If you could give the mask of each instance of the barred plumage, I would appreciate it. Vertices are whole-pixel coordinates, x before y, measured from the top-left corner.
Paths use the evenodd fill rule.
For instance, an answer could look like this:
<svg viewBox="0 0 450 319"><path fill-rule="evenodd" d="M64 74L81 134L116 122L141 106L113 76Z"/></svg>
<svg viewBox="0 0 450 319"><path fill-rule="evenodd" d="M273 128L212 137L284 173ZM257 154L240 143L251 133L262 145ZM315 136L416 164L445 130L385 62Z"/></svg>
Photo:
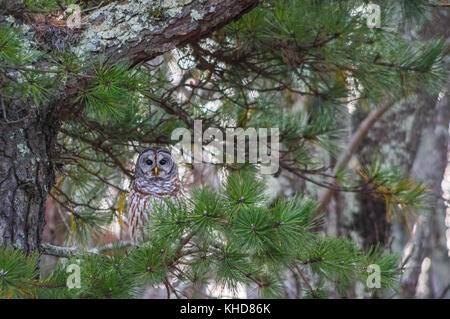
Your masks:
<svg viewBox="0 0 450 319"><path fill-rule="evenodd" d="M131 188L130 195L128 214L129 231L130 239L135 242L141 240L145 240L145 233L144 229L148 222L148 217L152 213L155 203L165 204L165 198L171 198L175 199L183 195L181 184L179 180L177 167L169 151L162 149L150 148L141 153L137 161L135 170L136 178Z"/></svg>

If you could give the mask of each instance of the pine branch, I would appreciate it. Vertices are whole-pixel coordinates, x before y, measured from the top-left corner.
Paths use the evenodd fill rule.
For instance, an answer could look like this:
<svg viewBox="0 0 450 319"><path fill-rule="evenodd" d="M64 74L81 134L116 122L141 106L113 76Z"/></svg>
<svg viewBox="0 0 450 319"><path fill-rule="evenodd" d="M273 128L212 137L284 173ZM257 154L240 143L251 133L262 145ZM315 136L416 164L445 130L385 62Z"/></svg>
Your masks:
<svg viewBox="0 0 450 319"><path fill-rule="evenodd" d="M110 157L110 158L113 162L124 174L133 179L134 178L134 174L124 167L122 163L113 153L108 146L104 145L104 141L96 140L98 141L93 141L83 136L75 134L61 127L60 131L66 135L81 140L81 141L90 145L96 149L100 152L102 152L108 156Z"/></svg>
<svg viewBox="0 0 450 319"><path fill-rule="evenodd" d="M258 4L260 0L235 0L231 1L213 0L193 1L186 5L174 3L171 7L152 4L144 6L136 1L130 1L123 3L112 3L95 10L85 22L89 27L80 34L78 48L82 50L86 50L90 53L100 53L104 48L105 58L111 63L125 58L136 63L150 60L158 55L206 35L246 13ZM113 30L107 28L109 21L104 21L103 16L120 16L122 15L132 17L137 15L144 17L148 16L150 20L136 19L133 29L142 30L132 39L122 36L128 31L128 21L118 22L113 26ZM108 43L102 48L92 44L100 42ZM177 15L168 14L171 9ZM139 11L133 12L137 7ZM152 28L147 26L159 26ZM170 24L166 23L171 20Z"/></svg>

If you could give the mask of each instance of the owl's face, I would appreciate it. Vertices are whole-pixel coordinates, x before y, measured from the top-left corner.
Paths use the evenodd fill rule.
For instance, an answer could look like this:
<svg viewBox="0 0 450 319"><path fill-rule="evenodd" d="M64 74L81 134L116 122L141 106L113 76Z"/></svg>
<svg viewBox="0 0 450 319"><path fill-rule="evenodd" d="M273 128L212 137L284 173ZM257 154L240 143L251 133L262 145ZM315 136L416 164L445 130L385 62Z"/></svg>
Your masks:
<svg viewBox="0 0 450 319"><path fill-rule="evenodd" d="M172 158L171 154L168 150L162 149L150 148L141 153L137 160L136 167L136 177L144 177L147 179L170 179L178 174L176 165Z"/></svg>

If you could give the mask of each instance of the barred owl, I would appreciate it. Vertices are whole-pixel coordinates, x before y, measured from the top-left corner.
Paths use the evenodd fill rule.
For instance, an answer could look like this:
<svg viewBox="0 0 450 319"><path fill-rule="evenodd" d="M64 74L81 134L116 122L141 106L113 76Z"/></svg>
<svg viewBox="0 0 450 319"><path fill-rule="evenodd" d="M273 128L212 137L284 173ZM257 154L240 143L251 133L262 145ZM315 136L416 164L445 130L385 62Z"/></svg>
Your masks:
<svg viewBox="0 0 450 319"><path fill-rule="evenodd" d="M139 155L135 168L135 180L131 188L128 215L130 239L135 242L140 239L145 239L144 230L148 222L148 216L152 214L153 208L157 203L164 205L166 197L175 200L183 196L182 186L179 179L177 166L168 150L155 148L150 148L145 150Z"/></svg>

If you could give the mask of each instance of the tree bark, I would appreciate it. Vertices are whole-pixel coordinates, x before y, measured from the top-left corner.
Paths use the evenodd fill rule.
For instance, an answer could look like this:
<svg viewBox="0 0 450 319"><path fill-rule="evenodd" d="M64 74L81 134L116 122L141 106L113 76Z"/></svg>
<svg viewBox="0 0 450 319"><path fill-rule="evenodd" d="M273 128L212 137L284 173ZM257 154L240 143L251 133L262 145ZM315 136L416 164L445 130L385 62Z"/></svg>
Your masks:
<svg viewBox="0 0 450 319"><path fill-rule="evenodd" d="M29 109L19 100L14 100L9 103L2 102L3 119L0 123L0 246L9 245L21 249L27 253L38 249L41 241L42 232L44 225L44 214L46 198L54 180L54 169L51 156L56 138L56 124L42 116L36 109Z"/></svg>
<svg viewBox="0 0 450 319"><path fill-rule="evenodd" d="M71 30L63 25L54 26L51 19L31 21L23 13L23 4L9 0L0 5L0 22L4 22L6 16L10 15L15 18L18 24L28 24L30 44L48 50L69 50L86 60L92 61L101 55L110 63L125 59L135 64L149 60L163 53L206 35L244 14L258 4L260 0L186 0L176 1L168 0L156 1L140 0L115 2L99 8L84 19L82 28ZM37 108L31 106L20 100L7 99L1 96L2 104L0 127L0 246L8 245L19 248L28 253L40 249L42 234L45 222L45 203L49 192L54 183L56 154L53 153L59 128L63 120L73 113L74 107L73 102L80 84L78 79L69 81L65 88L60 91L53 100Z"/></svg>
<svg viewBox="0 0 450 319"><path fill-rule="evenodd" d="M419 297L426 298L438 298L448 284L448 271L449 259L445 233L446 231L445 222L446 206L443 200L442 180L448 161L447 157L449 141L448 127L450 120L449 98L447 94L440 99L424 95L421 100L423 105L434 106L429 122L421 132L420 143L410 172L413 177L428 184L430 191L429 209L421 213L420 220L417 224L413 236L409 241L414 247L408 262L405 266L406 270L402 282L403 286L402 297L407 298ZM427 257L432 262L427 270L422 269L422 261ZM424 273L423 280L419 288L419 277Z"/></svg>
<svg viewBox="0 0 450 319"><path fill-rule="evenodd" d="M74 48L75 53L104 54L107 59L115 61L125 58L136 63L147 61L168 51L209 34L250 10L258 4L259 0L174 0L152 1L138 0L134 1L115 2L105 6L89 16L85 23L86 27L80 35L78 43Z"/></svg>

